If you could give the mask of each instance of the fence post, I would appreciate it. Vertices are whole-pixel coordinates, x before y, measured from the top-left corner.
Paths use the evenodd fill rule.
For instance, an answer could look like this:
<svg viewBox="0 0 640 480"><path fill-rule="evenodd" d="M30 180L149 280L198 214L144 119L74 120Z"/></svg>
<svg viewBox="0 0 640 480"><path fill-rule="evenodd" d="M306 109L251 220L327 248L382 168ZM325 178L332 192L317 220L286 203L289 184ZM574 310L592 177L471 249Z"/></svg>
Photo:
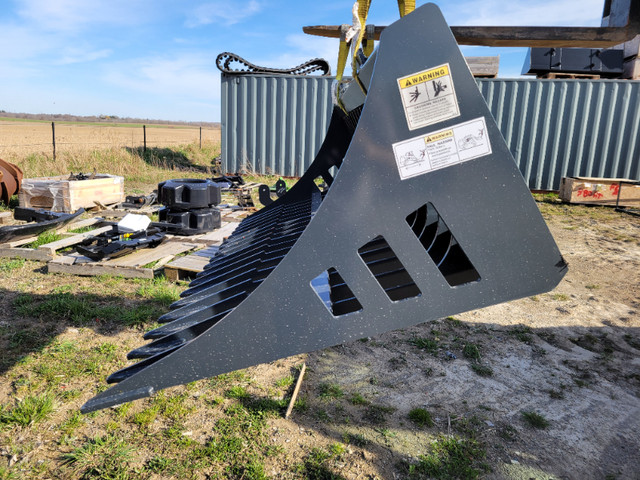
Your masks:
<svg viewBox="0 0 640 480"><path fill-rule="evenodd" d="M146 125L143 125L143 136L144 140L143 153L146 153L147 146L146 143Z"/></svg>
<svg viewBox="0 0 640 480"><path fill-rule="evenodd" d="M201 150L202 148L202 129L201 125L199 129L200 133L200 141L199 146Z"/></svg>
<svg viewBox="0 0 640 480"><path fill-rule="evenodd" d="M56 152L55 133L55 122L52 122L52 135L53 153L53 159L55 162L56 158Z"/></svg>

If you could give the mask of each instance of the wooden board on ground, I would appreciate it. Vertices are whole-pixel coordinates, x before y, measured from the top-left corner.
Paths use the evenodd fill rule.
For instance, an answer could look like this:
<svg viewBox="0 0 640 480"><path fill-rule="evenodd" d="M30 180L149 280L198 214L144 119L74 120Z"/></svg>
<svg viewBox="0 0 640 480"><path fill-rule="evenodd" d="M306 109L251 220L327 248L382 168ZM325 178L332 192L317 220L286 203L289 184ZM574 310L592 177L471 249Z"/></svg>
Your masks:
<svg viewBox="0 0 640 480"><path fill-rule="evenodd" d="M207 234L208 238L207 243L208 247L197 251L187 256L180 257L165 265L165 276L169 279L175 281L193 279L199 272L203 271L205 266L218 250L224 239L231 235L239 223L231 222L227 223L223 222L222 227L219 229Z"/></svg>
<svg viewBox="0 0 640 480"><path fill-rule="evenodd" d="M177 255L197 248L201 245L193 243L178 241L168 241L155 248L142 249L121 257L104 261L95 261L76 253L55 258L47 263L49 273L63 273L84 276L110 275L128 278L145 278L150 279L154 278L155 274Z"/></svg>
<svg viewBox="0 0 640 480"><path fill-rule="evenodd" d="M619 195L619 207L640 207L640 186L637 181L625 179L595 178L593 177L563 177L560 185L559 198L564 201L570 203L615 206Z"/></svg>
<svg viewBox="0 0 640 480"><path fill-rule="evenodd" d="M38 237L27 237L0 244L0 257L22 258L30 260L47 261L55 257L58 253L58 251L79 243L86 237L100 233L104 231L108 231L112 227L104 227L95 229L84 233L75 234L67 233L68 231L98 225L104 221L100 216L87 219L83 219L64 226L55 231L59 234L66 235L62 239L42 245L36 248L30 248L24 246L36 241Z"/></svg>
<svg viewBox="0 0 640 480"><path fill-rule="evenodd" d="M190 242L206 245L217 245L221 244L223 240L230 236L238 225L238 222L231 222L223 221L220 228L208 233L187 237Z"/></svg>
<svg viewBox="0 0 640 480"><path fill-rule="evenodd" d="M165 266L164 272L167 279L174 281L193 279L199 272L203 271L205 267L218 250L218 245L213 245L188 255L177 258Z"/></svg>

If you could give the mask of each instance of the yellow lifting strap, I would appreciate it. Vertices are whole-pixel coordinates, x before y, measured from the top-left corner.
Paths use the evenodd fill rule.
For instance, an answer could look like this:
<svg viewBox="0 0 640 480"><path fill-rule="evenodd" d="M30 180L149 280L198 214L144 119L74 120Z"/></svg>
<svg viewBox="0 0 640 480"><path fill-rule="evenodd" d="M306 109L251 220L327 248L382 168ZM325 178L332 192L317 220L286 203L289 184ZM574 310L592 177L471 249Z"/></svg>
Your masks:
<svg viewBox="0 0 640 480"><path fill-rule="evenodd" d="M366 32L366 22L369 9L371 4L371 0L358 0L358 21L360 25L359 31L356 43L352 47L352 66L353 78L365 95L367 93L366 89L360 80L357 74L357 53L363 42Z"/></svg>
<svg viewBox="0 0 640 480"><path fill-rule="evenodd" d="M363 51L364 55L368 58L372 54L374 49L375 31L375 26L370 24L366 26L366 30L365 35L362 46Z"/></svg>
<svg viewBox="0 0 640 480"><path fill-rule="evenodd" d="M398 5L400 16L403 17L408 14L412 12L415 8L415 0L398 0Z"/></svg>

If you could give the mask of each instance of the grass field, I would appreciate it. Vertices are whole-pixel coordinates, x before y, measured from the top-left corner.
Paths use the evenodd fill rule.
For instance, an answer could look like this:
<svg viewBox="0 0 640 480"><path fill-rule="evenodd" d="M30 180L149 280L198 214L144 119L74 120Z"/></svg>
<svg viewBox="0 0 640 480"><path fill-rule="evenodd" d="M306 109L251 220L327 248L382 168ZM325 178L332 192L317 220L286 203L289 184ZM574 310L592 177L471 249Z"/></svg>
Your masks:
<svg viewBox="0 0 640 480"><path fill-rule="evenodd" d="M234 479L239 480L294 479L298 480L475 479L636 478L640 467L639 411L640 307L640 222L613 209L560 204L556 198L540 197L539 207L570 266L568 275L553 292L457 315L310 353L303 354L161 391L153 397L82 416L79 406L107 387L105 377L128 364L126 352L143 345L142 333L158 326L156 320L188 285L172 283L161 277L151 280L131 280L115 277L81 277L47 273L46 264L22 259L0 258L0 479ZM148 149L98 145L60 154L55 162L48 153L33 151L2 156L23 168L27 177L93 170L125 176L125 191L149 193L161 179L205 176L220 148L217 141L205 142L202 149L188 138L183 145ZM291 419L283 418L302 361L308 369Z"/></svg>
<svg viewBox="0 0 640 480"><path fill-rule="evenodd" d="M147 150L143 150L143 131L141 126L129 125L123 126L68 123L56 125L56 159L53 159L51 122L24 122L4 119L0 121L0 158L20 166L26 178L56 175L65 175L71 172L91 172L95 169L100 173L107 173L125 177L125 188L134 193L143 190L145 184L154 184L171 177L202 176L210 173L212 162L220 153L220 130L215 128L202 128L202 148L200 148L200 132L198 128L181 126L151 125L147 127Z"/></svg>

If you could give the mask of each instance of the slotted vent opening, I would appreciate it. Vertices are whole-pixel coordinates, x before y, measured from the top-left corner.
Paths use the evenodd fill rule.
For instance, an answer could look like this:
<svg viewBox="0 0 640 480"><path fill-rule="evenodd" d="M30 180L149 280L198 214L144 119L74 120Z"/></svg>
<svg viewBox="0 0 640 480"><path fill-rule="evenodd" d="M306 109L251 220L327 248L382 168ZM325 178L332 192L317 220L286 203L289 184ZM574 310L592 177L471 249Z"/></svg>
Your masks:
<svg viewBox="0 0 640 480"><path fill-rule="evenodd" d="M402 264L383 236L378 236L357 250L358 253L366 265L392 302L418 296L422 293Z"/></svg>
<svg viewBox="0 0 640 480"><path fill-rule="evenodd" d="M407 223L447 281L452 287L481 280L480 276L434 206L430 203L426 203L406 217Z"/></svg>
<svg viewBox="0 0 640 480"><path fill-rule="evenodd" d="M335 268L332 267L323 272L311 281L311 286L328 310L336 317L362 310L362 306L342 277Z"/></svg>

